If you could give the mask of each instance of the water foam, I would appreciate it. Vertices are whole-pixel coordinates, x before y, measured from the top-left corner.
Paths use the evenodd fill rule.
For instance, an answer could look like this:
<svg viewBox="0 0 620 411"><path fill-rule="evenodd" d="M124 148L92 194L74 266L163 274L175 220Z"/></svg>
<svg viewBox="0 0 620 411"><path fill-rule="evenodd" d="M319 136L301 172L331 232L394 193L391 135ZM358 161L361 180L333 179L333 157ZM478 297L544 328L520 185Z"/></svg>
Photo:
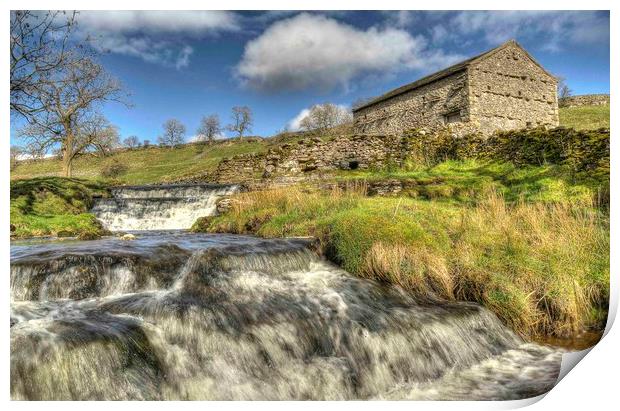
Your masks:
<svg viewBox="0 0 620 411"><path fill-rule="evenodd" d="M117 283L117 287L95 286L85 299L67 299L64 294L34 292L27 287L41 288L45 282L64 283L68 289L74 287L72 277L79 272L79 258L68 265L65 254L52 252L41 245L41 251L22 252L12 263L12 280L26 289L14 294L32 298L11 303L11 392L14 399L366 399L514 399L537 395L551 389L559 371L561 352L525 342L504 326L491 312L475 304L447 302L430 305L418 303L400 289L357 278L312 254L301 241L255 239L248 237L191 235L163 236L161 242L142 243L140 236L130 247L142 257L122 266L112 255L101 259L100 274L107 278L102 284ZM167 273L150 273L162 243L172 241L189 246L169 249L166 256L177 261ZM39 281L19 281L27 267L54 267L58 270ZM89 242L91 249L121 250L107 242ZM106 274L114 264L123 273L121 278ZM88 254L82 246L75 246L70 252ZM137 285L155 281L157 290Z"/></svg>
<svg viewBox="0 0 620 411"><path fill-rule="evenodd" d="M105 198L97 199L91 211L103 224L107 229L115 231L188 229L200 217L212 215L216 209L216 201L222 196L231 194L237 190L238 186L214 185L171 185L169 186L151 186L119 187L112 189L113 198Z"/></svg>

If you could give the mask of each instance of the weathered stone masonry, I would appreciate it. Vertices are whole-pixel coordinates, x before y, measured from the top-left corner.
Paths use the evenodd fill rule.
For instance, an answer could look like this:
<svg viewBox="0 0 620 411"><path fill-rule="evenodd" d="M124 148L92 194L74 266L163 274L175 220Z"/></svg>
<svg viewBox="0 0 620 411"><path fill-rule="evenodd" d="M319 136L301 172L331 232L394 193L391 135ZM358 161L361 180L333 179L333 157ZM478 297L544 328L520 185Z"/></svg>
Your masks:
<svg viewBox="0 0 620 411"><path fill-rule="evenodd" d="M358 136L343 136L325 140L318 138L307 138L294 144L290 143L279 146L264 153L241 154L222 160L215 171L202 176L192 177L198 181L206 181L226 183L257 181L276 177L298 175L313 171L328 171L340 169L348 170L355 169L383 168L391 164L400 167L410 151L408 138L399 136L381 136L377 135L369 136L362 135Z"/></svg>
<svg viewBox="0 0 620 411"><path fill-rule="evenodd" d="M583 95L571 96L559 99L559 105L563 107L593 106L601 106L610 105L610 95L606 94L590 94L588 95Z"/></svg>
<svg viewBox="0 0 620 411"><path fill-rule="evenodd" d="M497 48L387 93L354 110L356 132L366 134L398 134L414 128L435 128L447 126L462 134L478 131L486 135L498 130L506 130L540 126L555 126L559 124L556 79L546 71L520 46L514 41L510 41Z"/></svg>

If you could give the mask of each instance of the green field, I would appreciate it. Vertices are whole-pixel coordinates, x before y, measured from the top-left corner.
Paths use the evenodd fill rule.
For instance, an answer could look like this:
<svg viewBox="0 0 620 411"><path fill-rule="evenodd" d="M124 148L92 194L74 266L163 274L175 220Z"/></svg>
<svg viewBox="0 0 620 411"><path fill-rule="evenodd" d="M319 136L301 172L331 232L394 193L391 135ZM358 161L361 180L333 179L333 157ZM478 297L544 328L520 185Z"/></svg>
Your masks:
<svg viewBox="0 0 620 411"><path fill-rule="evenodd" d="M580 130L589 129L606 128L610 128L610 105L605 106L592 106L570 107L564 107L559 109L560 123L563 126Z"/></svg>
<svg viewBox="0 0 620 411"><path fill-rule="evenodd" d="M209 171L215 168L221 159L238 154L265 151L268 144L261 140L248 142L228 141L219 142L211 146L204 144L190 144L175 148L151 147L120 151L106 157L87 155L79 157L75 162L73 168L73 177L88 179L102 179L101 170L109 162L117 161L127 166L127 171L111 183L124 184L144 184L169 181L185 176ZM48 176L62 176L62 167L60 159L45 159L45 160L21 162L11 173L11 179L17 179Z"/></svg>

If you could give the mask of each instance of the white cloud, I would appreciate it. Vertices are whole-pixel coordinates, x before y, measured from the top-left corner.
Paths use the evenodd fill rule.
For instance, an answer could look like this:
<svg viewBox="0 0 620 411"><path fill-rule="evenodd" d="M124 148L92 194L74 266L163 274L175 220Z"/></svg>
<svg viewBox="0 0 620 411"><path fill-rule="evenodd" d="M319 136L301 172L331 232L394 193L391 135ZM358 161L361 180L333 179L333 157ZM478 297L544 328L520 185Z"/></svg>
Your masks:
<svg viewBox="0 0 620 411"><path fill-rule="evenodd" d="M98 31L127 33L144 32L161 34L162 33L177 33L199 35L222 31L232 31L240 29L235 13L224 11L80 11L78 17L79 26L85 26L92 30Z"/></svg>
<svg viewBox="0 0 620 411"><path fill-rule="evenodd" d="M239 30L238 19L234 13L219 11L81 11L78 15L78 35L89 38L93 47L97 50L136 57L148 62L181 69L188 66L194 49L186 43L186 36L197 38L216 34L223 31L234 31Z"/></svg>
<svg viewBox="0 0 620 411"><path fill-rule="evenodd" d="M31 154L25 153L21 153L23 154L18 154L16 159L19 161L30 160L34 159L38 159L39 157L34 156ZM51 153L46 153L41 157L46 158L50 158L55 156L55 154Z"/></svg>
<svg viewBox="0 0 620 411"><path fill-rule="evenodd" d="M193 48L189 46L184 46L180 52L177 58L175 66L178 70L189 65L189 57L193 52Z"/></svg>
<svg viewBox="0 0 620 411"><path fill-rule="evenodd" d="M195 134L191 136L186 140L190 143L201 141L203 140L203 136L199 134ZM230 138L223 133L218 133L220 134L215 135L214 140L220 140L226 139Z"/></svg>
<svg viewBox="0 0 620 411"><path fill-rule="evenodd" d="M301 123L303 119L307 117L311 113L310 108L304 108L292 119L287 123L287 129L290 131L301 131ZM351 109L348 105L336 105L343 113L350 113Z"/></svg>
<svg viewBox="0 0 620 411"><path fill-rule="evenodd" d="M460 56L447 55L440 51L432 51L427 48L427 43L421 35L415 37L402 29L372 27L367 30L362 30L328 17L314 14L303 13L293 17L275 22L258 37L247 43L241 60L236 68L237 76L243 84L253 88L266 91L299 90L311 88L320 88L326 90L339 86L346 89L352 79L362 75L387 74L409 69L422 69L429 70L447 65L457 60Z"/></svg>
<svg viewBox="0 0 620 411"><path fill-rule="evenodd" d="M437 32L445 31L463 34L481 34L487 43L495 45L512 38L525 38L536 39L541 48L549 50L559 50L570 44L590 44L609 41L609 20L608 15L593 11L464 11L458 13L448 20L448 23L440 26L444 29L433 29Z"/></svg>
<svg viewBox="0 0 620 411"><path fill-rule="evenodd" d="M310 114L310 109L308 108L304 108L292 119L288 122L287 127L290 131L299 131L301 128L301 121Z"/></svg>

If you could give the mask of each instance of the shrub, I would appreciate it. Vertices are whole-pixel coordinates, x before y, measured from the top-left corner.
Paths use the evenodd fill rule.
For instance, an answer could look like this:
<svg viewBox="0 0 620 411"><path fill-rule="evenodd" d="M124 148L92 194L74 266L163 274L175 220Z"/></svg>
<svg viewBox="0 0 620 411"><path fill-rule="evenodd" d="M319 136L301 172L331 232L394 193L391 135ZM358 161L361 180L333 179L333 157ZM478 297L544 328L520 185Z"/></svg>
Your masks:
<svg viewBox="0 0 620 411"><path fill-rule="evenodd" d="M101 176L108 178L115 178L127 172L128 168L127 166L116 159L113 159L104 165L101 170Z"/></svg>

